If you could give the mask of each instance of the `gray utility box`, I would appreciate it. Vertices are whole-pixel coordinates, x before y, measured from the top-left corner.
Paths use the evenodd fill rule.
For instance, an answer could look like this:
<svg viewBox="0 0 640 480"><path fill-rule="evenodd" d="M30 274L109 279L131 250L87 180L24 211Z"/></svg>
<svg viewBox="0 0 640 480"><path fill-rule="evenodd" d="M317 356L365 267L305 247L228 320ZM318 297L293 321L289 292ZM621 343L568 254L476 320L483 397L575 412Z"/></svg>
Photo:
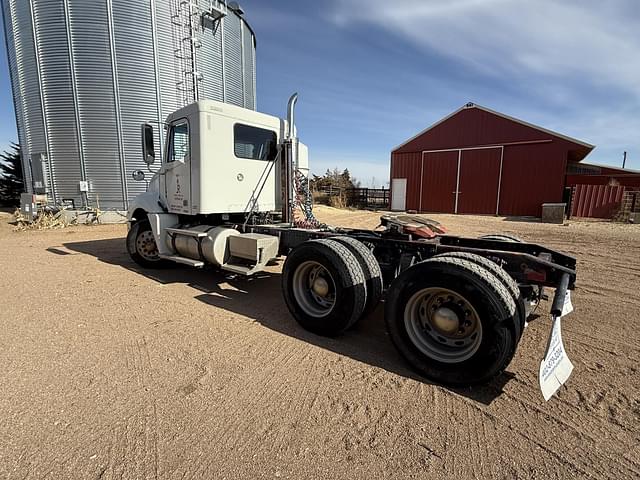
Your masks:
<svg viewBox="0 0 640 480"><path fill-rule="evenodd" d="M20 211L23 217L25 217L28 222L34 221L38 214L41 205L45 205L47 203L47 199L45 195L40 195L28 193L21 193L20 202Z"/></svg>
<svg viewBox="0 0 640 480"><path fill-rule="evenodd" d="M259 264L263 263L277 256L278 252L279 241L277 237L267 235L252 233L229 237L229 251L232 258L244 259Z"/></svg>
<svg viewBox="0 0 640 480"><path fill-rule="evenodd" d="M545 223L564 224L565 215L566 203L546 203L542 205L542 222Z"/></svg>

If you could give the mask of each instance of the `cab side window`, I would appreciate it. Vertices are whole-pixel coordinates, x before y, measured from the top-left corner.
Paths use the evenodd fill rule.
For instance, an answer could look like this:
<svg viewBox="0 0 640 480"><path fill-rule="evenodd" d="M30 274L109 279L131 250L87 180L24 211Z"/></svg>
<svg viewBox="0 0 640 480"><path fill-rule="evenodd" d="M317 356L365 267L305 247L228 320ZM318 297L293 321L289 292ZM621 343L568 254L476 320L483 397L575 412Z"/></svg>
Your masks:
<svg viewBox="0 0 640 480"><path fill-rule="evenodd" d="M169 149L168 162L180 161L185 162L189 161L190 150L189 133L189 127L187 121L182 121L171 126L171 132Z"/></svg>
<svg viewBox="0 0 640 480"><path fill-rule="evenodd" d="M276 158L277 152L277 137L275 132L268 130L247 125L239 124L234 125L234 153L237 158L272 161Z"/></svg>

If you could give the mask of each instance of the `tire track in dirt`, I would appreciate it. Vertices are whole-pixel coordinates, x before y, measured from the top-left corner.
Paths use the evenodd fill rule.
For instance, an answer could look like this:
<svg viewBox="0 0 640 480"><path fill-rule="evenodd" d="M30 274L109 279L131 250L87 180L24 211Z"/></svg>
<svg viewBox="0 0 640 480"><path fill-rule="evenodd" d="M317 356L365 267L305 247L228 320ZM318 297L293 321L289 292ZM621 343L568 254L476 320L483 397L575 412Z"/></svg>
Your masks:
<svg viewBox="0 0 640 480"><path fill-rule="evenodd" d="M135 414L130 416L118 424L112 427L108 453L105 459L99 454L97 459L101 460L102 473L99 477L114 478L159 478L158 433L157 408L154 403L143 407Z"/></svg>
<svg viewBox="0 0 640 480"><path fill-rule="evenodd" d="M227 396L222 402L216 405L216 410L224 412L223 416L209 417L205 414L196 421L197 425L217 438L216 450L220 453L235 451L252 444L255 439L271 433L278 433L276 429L278 418L272 418L273 410L261 417L257 412L265 412L265 407L269 406L273 409L288 402L290 407L291 391L288 376L300 362L300 353L304 350L303 346L296 346L292 351L290 343L285 339L275 337L277 341L265 346L261 346L261 350L272 350L278 353L267 362L260 365L264 367L258 372L246 372L237 382L233 389L226 392ZM201 478L210 472L213 461L199 457L200 468L189 471L190 478ZM197 443L197 431L183 440L187 444ZM252 352L260 357L260 352ZM270 438L269 445L275 440ZM271 445L270 450L275 451Z"/></svg>
<svg viewBox="0 0 640 480"><path fill-rule="evenodd" d="M65 444L70 440L76 440L75 444L66 446L63 456L48 452L39 462L47 466L48 472L43 478L59 479L64 478L159 478L158 429L157 413L155 404L148 404L133 410L124 404L112 411L120 420L109 425L93 425L89 436L80 431L76 434L70 432L71 438L65 438Z"/></svg>
<svg viewBox="0 0 640 480"><path fill-rule="evenodd" d="M541 404L538 392L531 391L529 386L537 381L537 373L532 371L523 369L515 381L521 385L517 395L505 391L506 396L514 397L518 401L525 401L536 408L559 421L568 423L571 428L575 428L596 442L610 437L616 449L623 451L636 448L640 456L640 432L627 426L640 421L640 411L631 414L635 417L626 420L631 421L617 422L611 417L612 409L625 412L633 412L634 402L608 382L594 389L591 383L586 392L579 384L571 386L562 391L561 395L554 397L554 402ZM585 425L585 413L590 414L591 422ZM640 469L640 462L633 462L635 468ZM558 417L569 417L565 420Z"/></svg>
<svg viewBox="0 0 640 480"><path fill-rule="evenodd" d="M603 478L582 462L575 462L537 436L527 432L539 428L528 424L526 429L512 423L512 419L529 418L536 411L521 403L509 406L503 401L501 406L497 406L495 401L488 407L479 405L473 400L445 390L434 396L434 404L441 413L438 417L448 418L443 435L441 436L444 465L444 469L450 478L481 478L474 469L474 462L469 462L469 458L462 456L459 462L455 452L467 452L469 441L460 437L459 432L464 432L468 426L466 421L460 419L460 412L465 411L464 416L471 415L484 425L490 425L489 429L495 432L489 435L490 441L486 444L493 444L497 453L510 450L513 456L516 447L519 458L523 461L529 457L528 465L536 465L538 472L541 460L547 465L543 470L546 478L554 478L558 472L558 462L562 463L567 470L592 478ZM513 472L513 477L531 478L531 472L526 470L518 473L512 469L520 465L504 464L504 458L500 457L493 463L496 468L491 471L489 477L498 478L505 478L505 470ZM511 434L515 434L527 443L525 445L513 443ZM488 410L500 412L499 417ZM534 453L531 448L539 452ZM475 411L476 415L470 413Z"/></svg>
<svg viewBox="0 0 640 480"><path fill-rule="evenodd" d="M594 422L589 422L585 429L584 416L570 410L558 411L552 406L540 405L539 398L531 399L532 395L529 388L523 388L517 395L506 391L496 400L494 408L504 412L510 412L510 419L518 420L517 424L511 423L512 428L536 444L554 452L576 468L595 478L629 478L640 476L640 465L636 462L625 461L615 454L632 448L633 443L621 442L619 437L627 433L620 431L618 436L607 438L606 443L593 432L587 430L594 428ZM558 450L556 445L562 445L563 453ZM561 418L568 415L568 419Z"/></svg>

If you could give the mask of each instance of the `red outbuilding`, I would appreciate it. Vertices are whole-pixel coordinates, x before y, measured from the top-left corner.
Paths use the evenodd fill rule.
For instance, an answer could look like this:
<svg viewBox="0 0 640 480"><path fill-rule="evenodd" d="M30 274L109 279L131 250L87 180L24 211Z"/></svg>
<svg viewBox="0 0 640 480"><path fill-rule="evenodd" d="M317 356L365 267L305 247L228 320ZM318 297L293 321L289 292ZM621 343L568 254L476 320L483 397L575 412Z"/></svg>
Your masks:
<svg viewBox="0 0 640 480"><path fill-rule="evenodd" d="M569 164L566 183L569 188L578 185L601 185L629 187L631 189L635 189L640 188L640 171L633 170L601 165L581 163L577 164Z"/></svg>
<svg viewBox="0 0 640 480"><path fill-rule="evenodd" d="M568 164L580 163L595 146L470 103L425 130L396 148L391 155L392 210L414 210L420 212L456 213L465 214L489 214L509 216L540 216L542 203L558 203L566 201L565 189Z"/></svg>

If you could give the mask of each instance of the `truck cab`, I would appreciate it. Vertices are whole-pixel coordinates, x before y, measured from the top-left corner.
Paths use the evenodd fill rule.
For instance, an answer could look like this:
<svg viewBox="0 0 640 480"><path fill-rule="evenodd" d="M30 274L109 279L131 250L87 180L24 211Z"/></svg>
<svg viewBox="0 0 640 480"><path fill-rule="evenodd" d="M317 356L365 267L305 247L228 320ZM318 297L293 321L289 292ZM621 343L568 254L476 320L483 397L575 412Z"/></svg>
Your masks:
<svg viewBox="0 0 640 480"><path fill-rule="evenodd" d="M161 159L156 158L154 127L150 124L143 125L143 147L145 161L150 165L160 162L158 170L154 172L147 193L134 200L128 220L134 219L136 210L161 212L184 216L208 215L229 219L233 217L240 218L251 209L258 213L276 212L282 209L280 157L284 140L288 137L289 125L287 120L216 101L202 100L178 110L168 116L165 125L164 151ZM308 172L308 149L295 138L297 154L294 167L306 176Z"/></svg>

